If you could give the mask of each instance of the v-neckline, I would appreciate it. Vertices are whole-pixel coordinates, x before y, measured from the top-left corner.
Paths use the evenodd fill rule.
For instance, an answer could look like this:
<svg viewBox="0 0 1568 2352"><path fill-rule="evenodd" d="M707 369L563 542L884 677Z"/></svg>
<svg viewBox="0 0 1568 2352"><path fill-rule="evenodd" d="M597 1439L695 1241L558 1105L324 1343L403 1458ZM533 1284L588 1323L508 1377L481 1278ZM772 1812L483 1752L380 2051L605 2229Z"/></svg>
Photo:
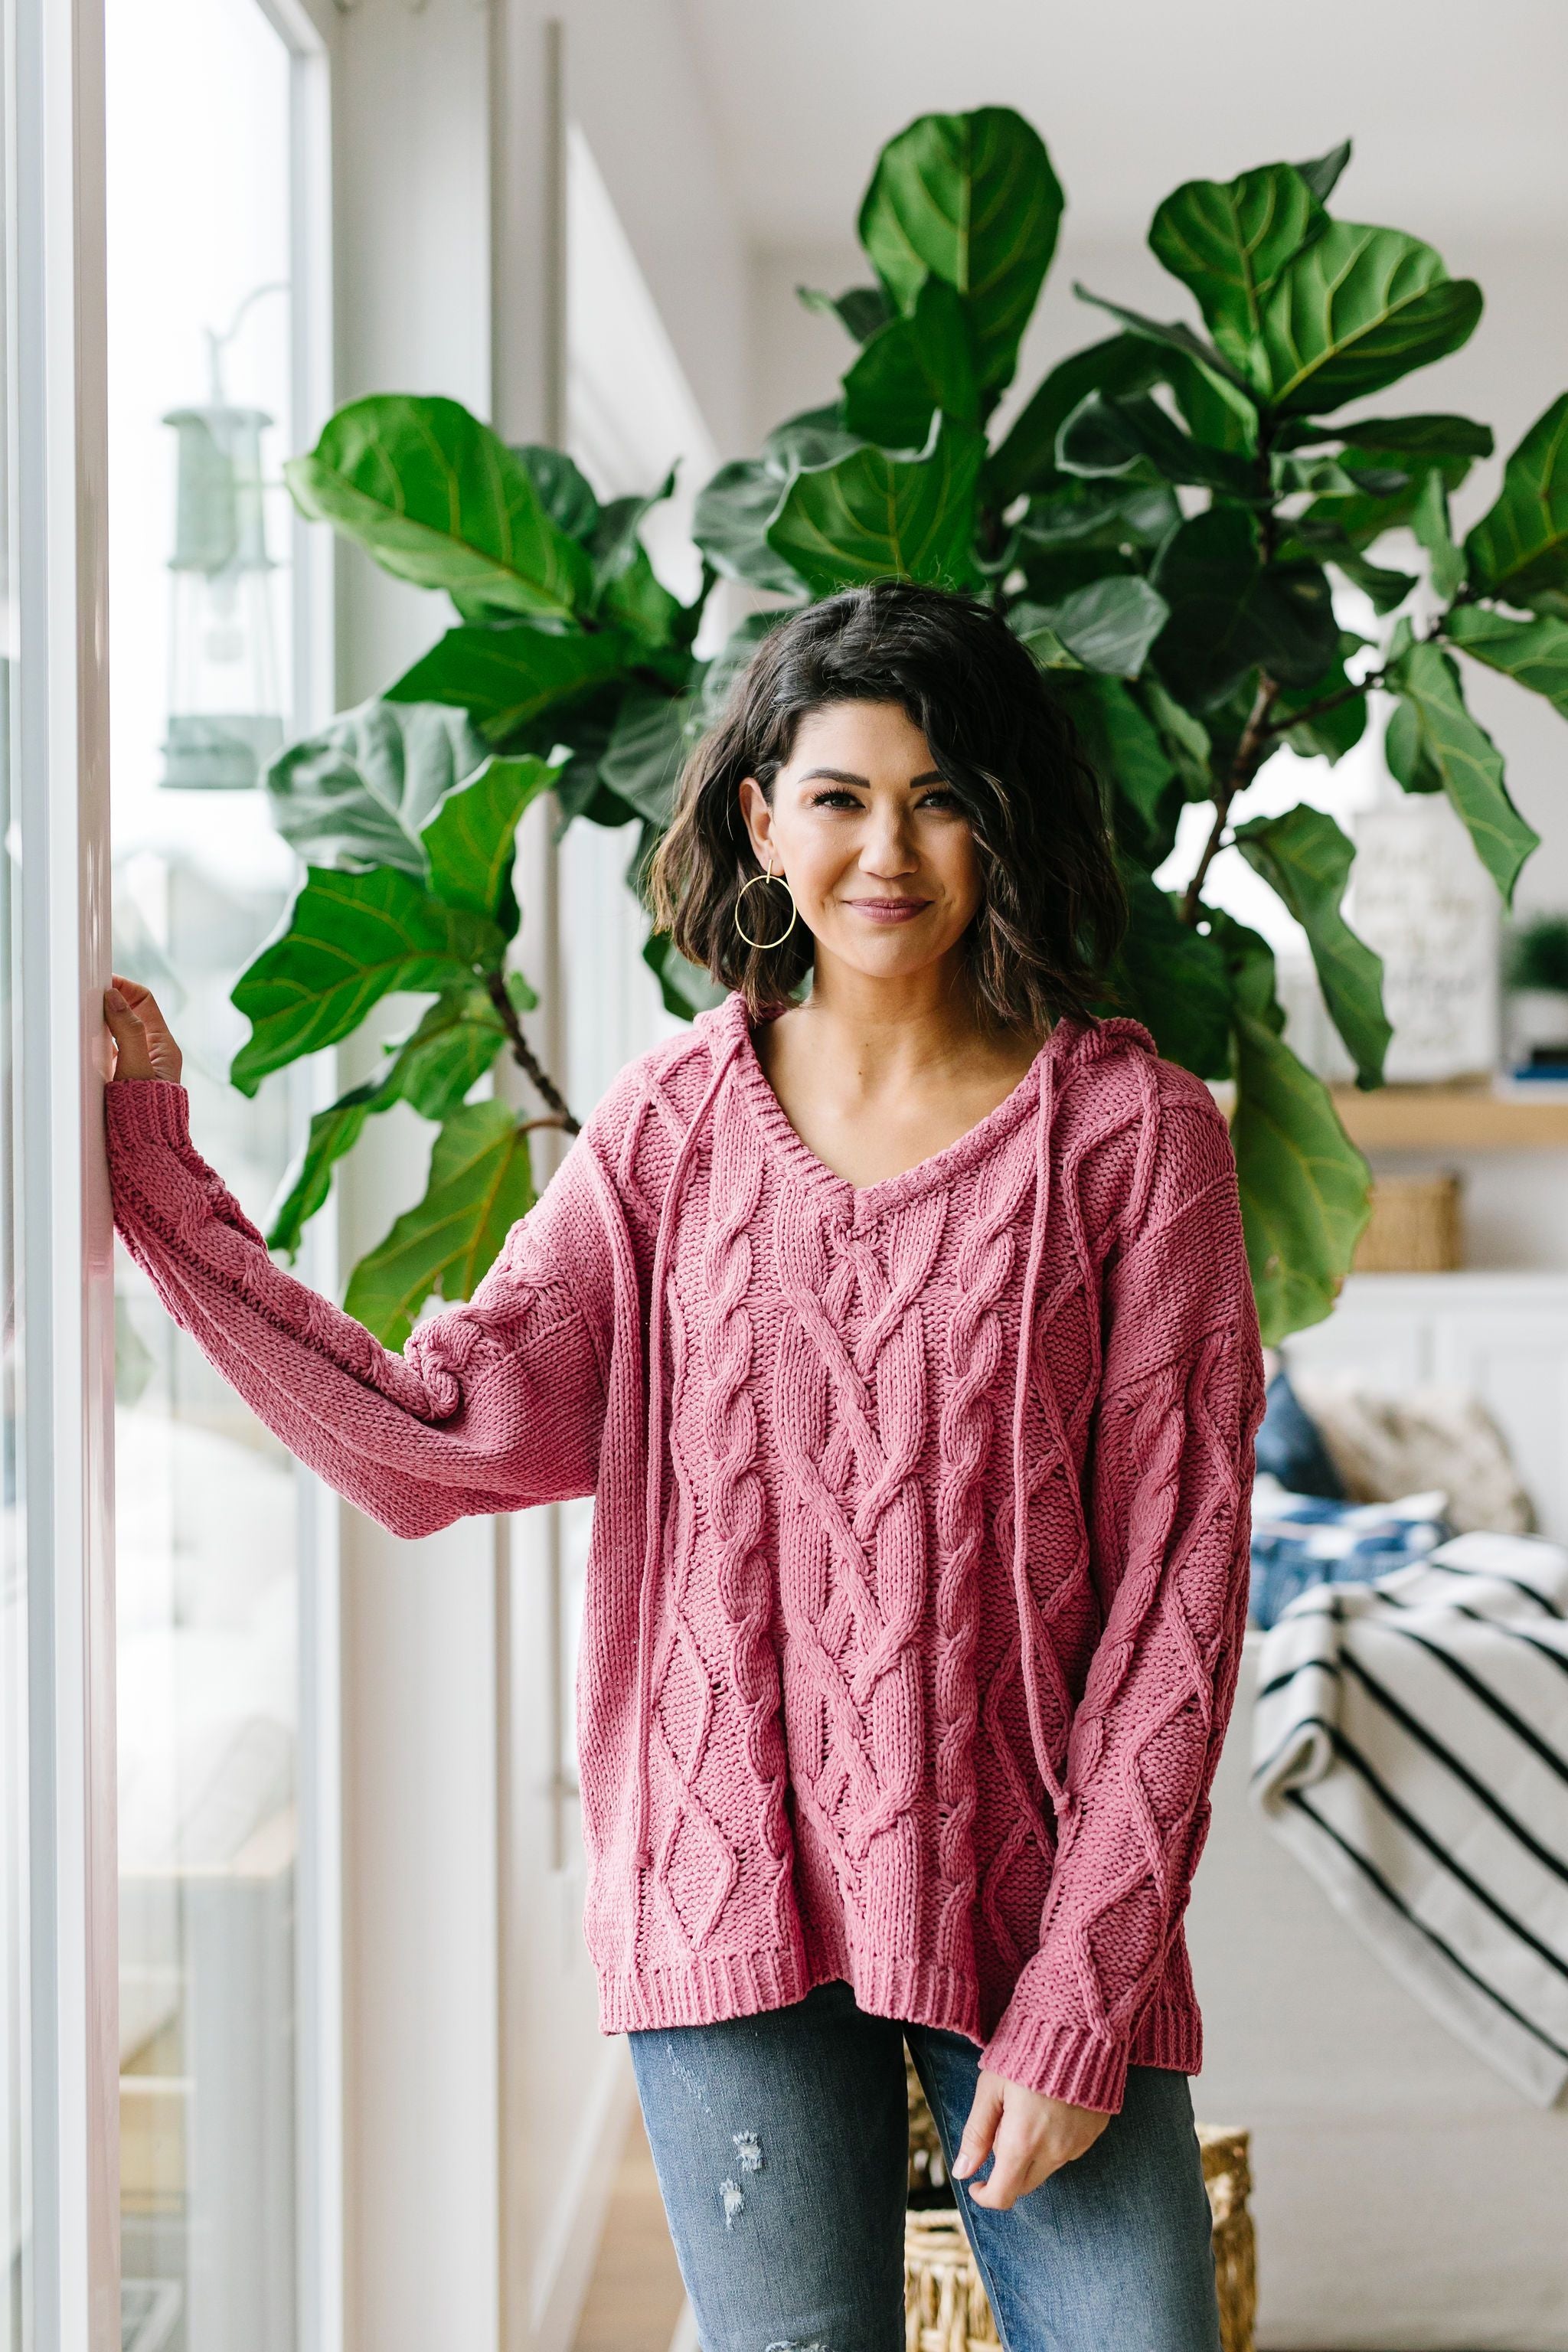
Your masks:
<svg viewBox="0 0 1568 2352"><path fill-rule="evenodd" d="M1026 1118L1037 1103L1046 1058L1063 1051L1080 1025L1066 1016L1058 1021L1042 1042L1026 1072L1008 1093L973 1126L942 1148L905 1170L860 1186L829 1166L811 1149L790 1120L757 1053L752 1022L743 1000L736 993L723 1011L741 1034L734 1063L735 1076L755 1119L775 1154L809 1187L835 1204L847 1220L861 1227L934 1190L942 1189L984 1159Z"/></svg>

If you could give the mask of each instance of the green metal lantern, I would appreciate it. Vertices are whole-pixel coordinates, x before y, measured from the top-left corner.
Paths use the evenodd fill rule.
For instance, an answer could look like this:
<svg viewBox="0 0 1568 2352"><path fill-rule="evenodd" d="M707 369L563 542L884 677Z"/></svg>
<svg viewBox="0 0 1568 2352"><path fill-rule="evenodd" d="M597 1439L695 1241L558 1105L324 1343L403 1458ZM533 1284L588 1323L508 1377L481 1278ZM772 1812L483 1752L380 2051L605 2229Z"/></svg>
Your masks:
<svg viewBox="0 0 1568 2352"><path fill-rule="evenodd" d="M223 397L219 355L229 336L210 335L213 396L207 404L176 409L163 420L178 435L175 544L173 557L168 720L163 783L172 789L240 790L255 787L283 745L284 725L273 612L272 563L267 547L260 436L274 420L260 408L231 404Z"/></svg>

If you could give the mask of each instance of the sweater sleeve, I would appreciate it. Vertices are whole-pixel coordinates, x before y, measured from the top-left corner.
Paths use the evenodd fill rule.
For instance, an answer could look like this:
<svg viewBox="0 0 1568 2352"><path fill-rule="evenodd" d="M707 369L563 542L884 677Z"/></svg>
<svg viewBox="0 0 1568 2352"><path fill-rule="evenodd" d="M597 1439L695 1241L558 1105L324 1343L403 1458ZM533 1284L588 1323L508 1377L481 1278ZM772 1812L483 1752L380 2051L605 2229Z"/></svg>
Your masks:
<svg viewBox="0 0 1568 2352"><path fill-rule="evenodd" d="M982 2062L1007 2078L1075 2104L1115 2113L1121 2105L1131 2039L1154 1994L1183 1915L1209 1821L1209 1792L1234 1696L1247 1614L1253 1437L1263 1410L1263 1366L1228 1132L1206 1089L1167 1066L1161 1070L1161 1126L1143 1214L1107 1261L1103 1366L1085 1503L1103 1626L1069 1732L1058 1850L1037 1948L1023 1970Z"/></svg>
<svg viewBox="0 0 1568 2352"><path fill-rule="evenodd" d="M471 1298L416 1326L401 1354L387 1350L355 1319L275 1264L258 1229L189 1139L187 1088L170 1080L112 1080L105 1089L106 1146L116 1228L174 1318L256 1413L301 1459L377 1522L403 1538L428 1534L466 1515L493 1513L594 1491L603 1409L610 1294L595 1253L594 1208L573 1181L571 1157L528 1215L517 1223Z"/></svg>

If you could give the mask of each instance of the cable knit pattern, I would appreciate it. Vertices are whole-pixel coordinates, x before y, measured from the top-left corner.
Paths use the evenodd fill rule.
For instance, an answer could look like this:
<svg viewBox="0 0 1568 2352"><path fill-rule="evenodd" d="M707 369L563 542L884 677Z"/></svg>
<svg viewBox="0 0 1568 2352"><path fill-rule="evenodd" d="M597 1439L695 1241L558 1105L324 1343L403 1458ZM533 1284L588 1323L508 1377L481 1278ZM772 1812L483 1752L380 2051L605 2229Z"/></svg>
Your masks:
<svg viewBox="0 0 1568 2352"><path fill-rule="evenodd" d="M1061 1024L1015 1092L964 1138L903 1175L857 1190L817 1160L784 1118L736 998L626 1069L468 1302L431 1316L395 1355L284 1271L188 1135L185 1089L163 1080L112 1083L105 1103L116 1223L173 1315L271 1429L343 1494L399 1536L571 1495L596 1497L577 1690L588 1877L584 1918L605 2030L715 2021L779 2005L842 1975L867 2009L961 2031L1005 2076L1113 2111L1131 2062L1197 2069L1201 2032L1181 1926L1237 1675L1246 1604L1246 1510L1263 1375L1227 1133L1205 1087L1158 1057L1135 1023Z"/></svg>

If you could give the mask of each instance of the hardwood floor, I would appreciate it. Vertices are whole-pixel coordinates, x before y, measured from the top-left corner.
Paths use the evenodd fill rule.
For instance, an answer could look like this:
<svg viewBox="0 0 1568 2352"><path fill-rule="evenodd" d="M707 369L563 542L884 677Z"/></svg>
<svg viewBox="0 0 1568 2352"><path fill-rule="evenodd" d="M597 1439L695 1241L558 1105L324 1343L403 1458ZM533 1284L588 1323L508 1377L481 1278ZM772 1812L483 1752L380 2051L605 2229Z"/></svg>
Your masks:
<svg viewBox="0 0 1568 2352"><path fill-rule="evenodd" d="M685 2300L640 2113L634 2104L592 2281L574 2344L574 2352L668 2352Z"/></svg>

